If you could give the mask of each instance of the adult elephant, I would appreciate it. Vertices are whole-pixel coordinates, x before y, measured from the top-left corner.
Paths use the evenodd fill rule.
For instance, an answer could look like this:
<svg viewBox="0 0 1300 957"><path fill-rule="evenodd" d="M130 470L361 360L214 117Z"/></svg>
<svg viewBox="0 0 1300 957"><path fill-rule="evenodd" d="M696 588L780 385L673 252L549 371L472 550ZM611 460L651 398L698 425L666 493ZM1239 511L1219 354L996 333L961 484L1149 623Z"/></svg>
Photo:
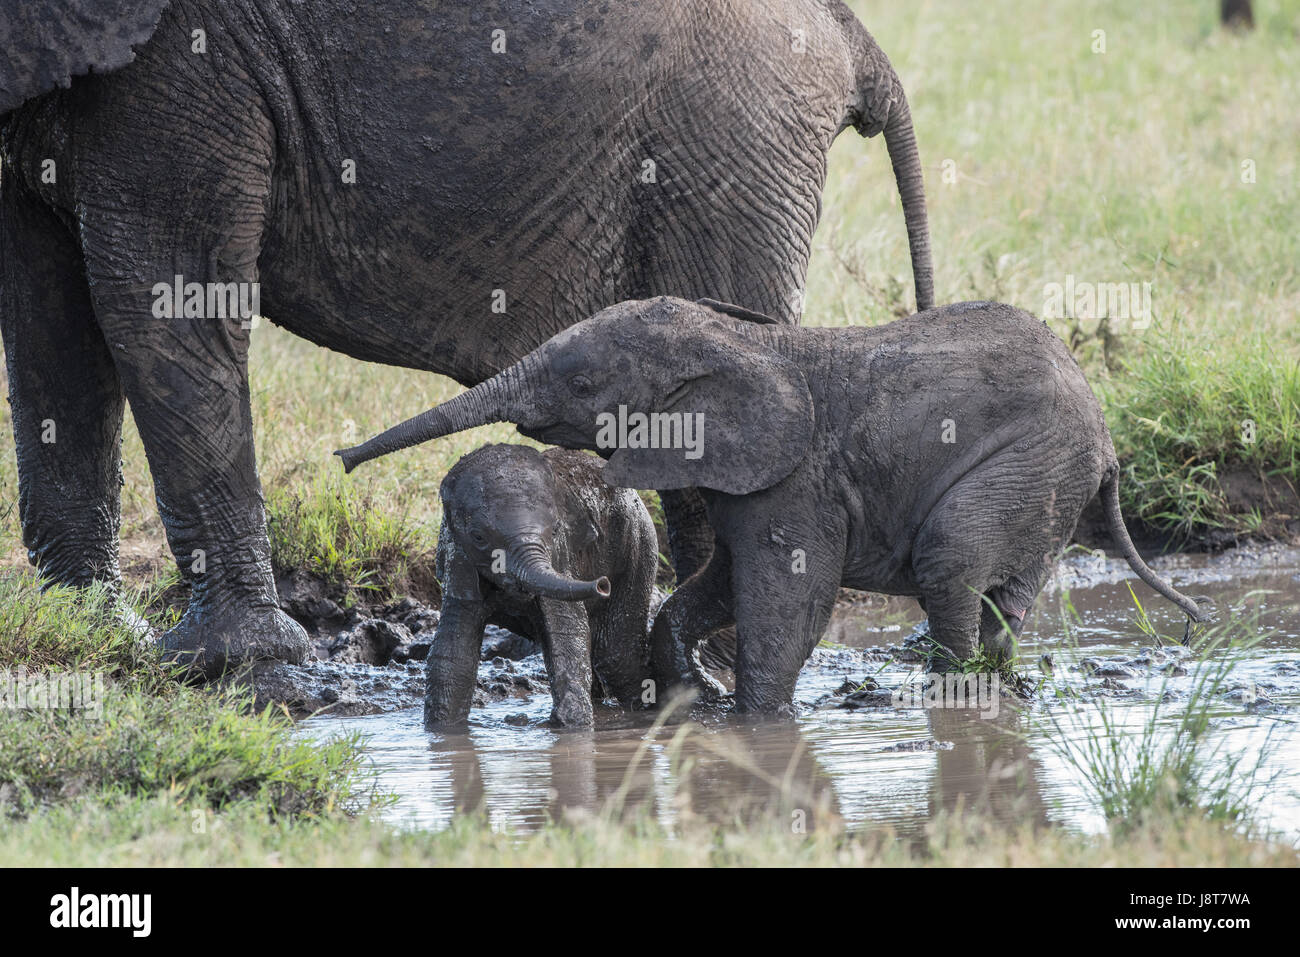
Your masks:
<svg viewBox="0 0 1300 957"><path fill-rule="evenodd" d="M260 283L260 313L309 340L363 359L424 369L473 385L509 366L559 330L614 302L663 294L726 299L795 323L832 140L845 128L885 135L906 217L919 307L932 304L931 271L921 169L905 94L885 55L840 0L480 0L472 4L417 0L33 0L4 6L0 71L0 304L19 469L21 527L31 559L55 582L116 581L122 411L129 399L148 457L170 546L193 587L189 609L163 645L208 672L262 657L298 661L307 649L303 631L278 609L253 448L246 363L250 327L238 309ZM696 567L711 545L697 496L678 492L667 500L680 572Z"/></svg>

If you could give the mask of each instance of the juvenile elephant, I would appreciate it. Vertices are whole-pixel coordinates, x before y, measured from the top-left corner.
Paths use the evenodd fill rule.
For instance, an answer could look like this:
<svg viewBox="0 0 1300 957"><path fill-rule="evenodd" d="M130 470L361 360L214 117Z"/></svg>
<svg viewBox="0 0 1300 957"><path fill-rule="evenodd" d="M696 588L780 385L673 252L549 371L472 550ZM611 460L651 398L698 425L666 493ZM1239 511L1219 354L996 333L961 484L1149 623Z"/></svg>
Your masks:
<svg viewBox="0 0 1300 957"><path fill-rule="evenodd" d="M904 88L884 53L841 0L472 0L6 0L0 4L0 309L16 450L23 543L46 579L72 585L118 581L121 422L128 400L148 458L167 541L192 589L186 614L164 638L164 649L210 675L258 659L300 660L309 648L304 630L279 609L254 451L247 357L255 312L312 341L360 359L431 370L472 386L509 366L561 329L616 301L656 295L717 295L796 323L832 142L846 129L885 139L908 232L919 308L934 301L923 176ZM699 496L683 489L664 498L678 573L698 567L712 547Z"/></svg>
<svg viewBox="0 0 1300 957"><path fill-rule="evenodd" d="M918 598L928 615L932 637L959 659L972 655L979 641L1004 655L1011 650L1000 620L1016 633L1085 505L1100 489L1112 537L1140 578L1198 621L1203 612L1144 565L1125 529L1118 505L1116 458L1100 406L1068 350L1044 323L1006 304L968 303L946 306L880 327L827 329L791 328L727 304L660 298L615 305L560 334L497 377L341 455L348 469L369 458L487 422L506 420L540 441L609 453L606 481L646 488L702 487L719 544L707 566L677 589L656 617L652 641L653 668L658 681L697 680L693 649L698 640L735 619L737 625L736 706L740 711L789 712L798 671L824 631L839 585Z"/></svg>
<svg viewBox="0 0 1300 957"><path fill-rule="evenodd" d="M442 613L427 663L426 727L464 726L469 714L485 624L497 624L537 641L543 649L553 698L552 723L564 727L591 727L593 719L592 688L631 706L638 701L649 673L648 616L658 557L655 527L637 493L604 482L602 461L585 453L555 448L544 453L518 445L492 445L466 455L448 473L441 485L443 516L437 556L437 571L443 595Z"/></svg>

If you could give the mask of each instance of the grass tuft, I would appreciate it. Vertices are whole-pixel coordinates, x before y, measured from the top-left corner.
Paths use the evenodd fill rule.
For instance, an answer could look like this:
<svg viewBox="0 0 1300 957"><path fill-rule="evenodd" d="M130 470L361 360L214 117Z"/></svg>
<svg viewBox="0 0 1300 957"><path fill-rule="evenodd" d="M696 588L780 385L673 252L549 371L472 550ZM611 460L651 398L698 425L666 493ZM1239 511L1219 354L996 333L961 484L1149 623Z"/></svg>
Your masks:
<svg viewBox="0 0 1300 957"><path fill-rule="evenodd" d="M268 525L273 565L279 575L301 569L324 580L349 599L361 594L372 600L385 600L400 594L427 594L434 579L434 543L426 542L421 529L408 522L408 515L379 506L374 499L345 478L320 477L305 487L272 490L268 502ZM424 507L421 503L409 502L408 507Z"/></svg>
<svg viewBox="0 0 1300 957"><path fill-rule="evenodd" d="M1064 761L1074 769L1114 832L1124 837L1150 828L1181 828L1194 819L1239 829L1244 833L1257 833L1260 824L1255 817L1262 769L1273 754L1273 735L1252 754L1230 750L1221 737L1211 734L1216 719L1228 713L1222 700L1241 655L1269 638L1252 619L1230 612L1227 619L1199 634L1186 695L1174 694L1168 670L1152 695L1154 702L1136 726L1129 719L1133 712L1100 699L1073 707L1076 697L1072 689L1049 683L1048 690L1055 690L1056 706L1048 705L1039 719L1052 733L1044 735ZM1151 622L1135 597L1139 622L1148 630ZM1074 641L1072 630L1066 632L1067 647ZM1157 645L1178 644L1163 638ZM1073 612L1067 597L1062 606Z"/></svg>

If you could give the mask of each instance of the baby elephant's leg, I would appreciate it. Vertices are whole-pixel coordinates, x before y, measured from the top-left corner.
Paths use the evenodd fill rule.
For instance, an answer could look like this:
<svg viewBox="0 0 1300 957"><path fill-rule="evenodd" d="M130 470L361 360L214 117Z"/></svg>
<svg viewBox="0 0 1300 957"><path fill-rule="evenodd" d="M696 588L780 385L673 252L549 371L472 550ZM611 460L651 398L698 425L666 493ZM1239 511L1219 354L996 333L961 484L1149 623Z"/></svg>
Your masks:
<svg viewBox="0 0 1300 957"><path fill-rule="evenodd" d="M1009 661L1014 655L1016 641L1019 637L1025 619L1050 571L1050 563L1042 562L1030 570L1017 574L1003 584L990 589L985 596L980 626L980 643L988 652L1005 661Z"/></svg>
<svg viewBox="0 0 1300 957"><path fill-rule="evenodd" d="M426 664L425 725L431 729L462 726L467 723L475 685L484 629L487 621L487 611L484 602L445 595L442 610Z"/></svg>
<svg viewBox="0 0 1300 957"><path fill-rule="evenodd" d="M645 697L649 675L649 660L647 623L658 553L656 548L650 548L645 561L627 570L626 574L614 582L611 596L592 618L593 632L593 666L598 676L597 687L602 693L616 698L626 707L652 703Z"/></svg>
<svg viewBox="0 0 1300 957"><path fill-rule="evenodd" d="M712 696L724 694L726 689L704 671L698 660L697 648L700 642L714 632L735 622L732 604L730 554L725 544L719 540L706 566L681 585L663 604L656 615L651 636L651 667L659 702L666 702L675 688L697 688Z"/></svg>
<svg viewBox="0 0 1300 957"><path fill-rule="evenodd" d="M541 605L544 622L543 650L549 678L553 703L551 721L554 725L564 728L591 728L594 720L591 691L593 680L590 627L584 603L541 598Z"/></svg>

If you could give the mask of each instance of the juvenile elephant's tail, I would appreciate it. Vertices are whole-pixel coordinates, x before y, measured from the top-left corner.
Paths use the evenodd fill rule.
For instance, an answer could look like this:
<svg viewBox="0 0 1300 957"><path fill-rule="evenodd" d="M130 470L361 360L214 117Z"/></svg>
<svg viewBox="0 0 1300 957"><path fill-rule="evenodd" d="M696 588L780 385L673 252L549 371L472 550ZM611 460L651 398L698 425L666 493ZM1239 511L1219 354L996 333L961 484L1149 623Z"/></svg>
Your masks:
<svg viewBox="0 0 1300 957"><path fill-rule="evenodd" d="M1194 622L1203 622L1211 617L1212 608L1208 599L1203 598L1195 599L1185 596L1160 577L1144 562L1130 538L1121 513L1118 491L1119 465L1113 465L1101 484L1102 502L1109 531L1114 542L1138 577L1151 588L1176 605Z"/></svg>

